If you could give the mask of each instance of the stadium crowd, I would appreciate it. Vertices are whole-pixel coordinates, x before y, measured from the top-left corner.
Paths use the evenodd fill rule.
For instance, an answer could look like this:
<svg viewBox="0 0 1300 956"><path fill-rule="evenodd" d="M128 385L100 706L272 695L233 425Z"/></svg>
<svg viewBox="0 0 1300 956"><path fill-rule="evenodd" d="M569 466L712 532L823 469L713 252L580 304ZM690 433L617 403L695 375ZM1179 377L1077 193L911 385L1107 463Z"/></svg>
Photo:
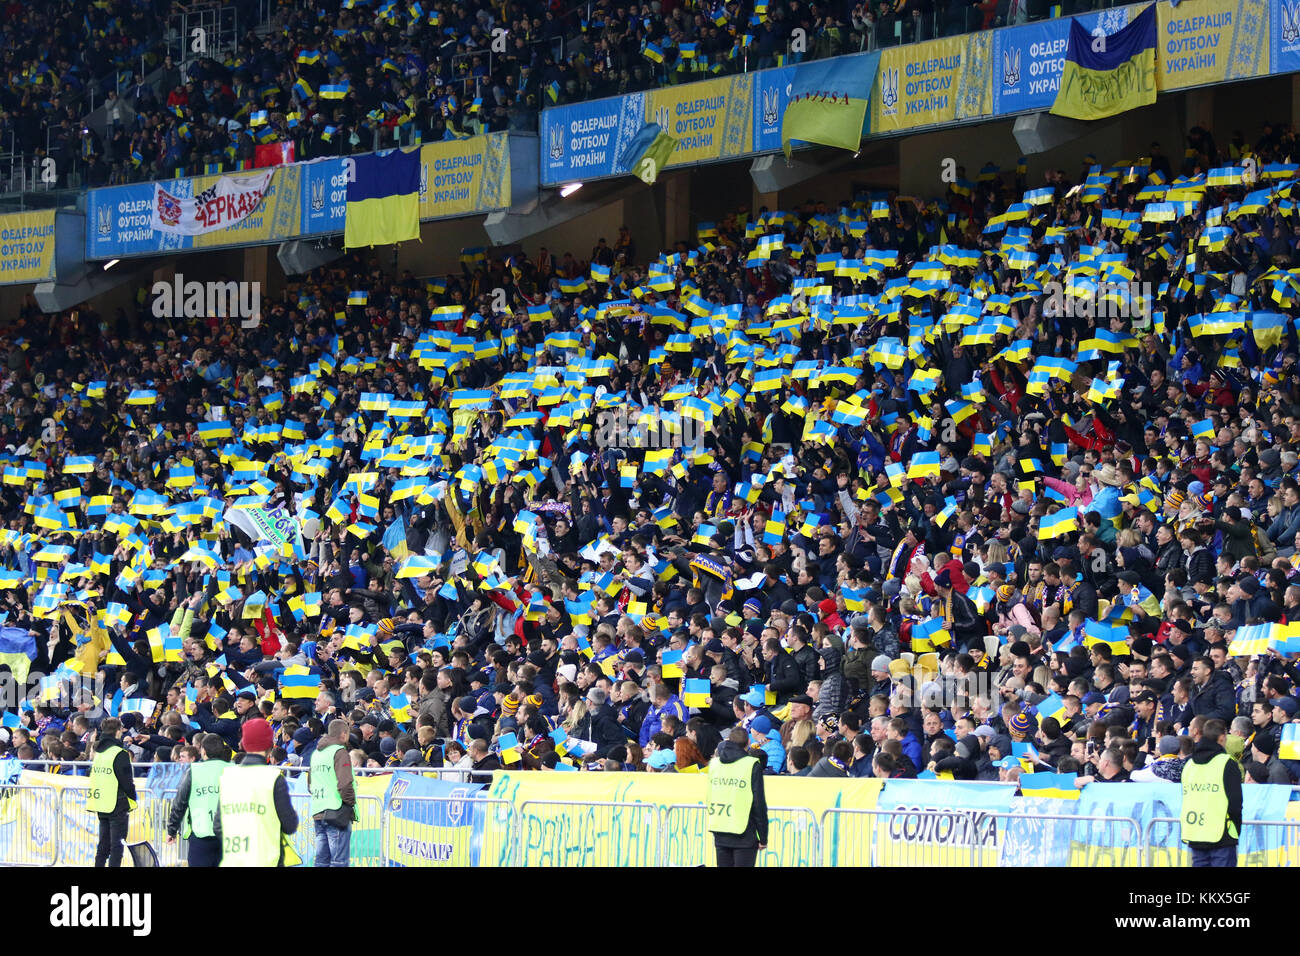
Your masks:
<svg viewBox="0 0 1300 956"><path fill-rule="evenodd" d="M1289 629L1300 605L1300 390L1292 130L1269 125L1252 145L1238 134L1222 154L1206 130L1192 129L1177 167L1162 151L1027 183L1024 170L985 169L935 200L872 196L698 223L693 241L641 256L629 230L580 259L568 252L501 259L467 249L461 275L419 281L352 255L293 284L253 330L216 318L157 320L144 294L136 312L25 317L3 334L0 511L0 659L32 699L3 713L5 753L71 770L112 714L135 761L194 760L211 734L237 750L251 720L267 719L258 748L273 764L302 765L336 716L350 721L346 747L357 767L698 772L737 725L772 774L1017 780L1024 770L1050 768L1079 780L1171 779L1222 728L1248 782L1297 782L1297 649ZM494 288L506 289L508 310L493 312Z"/></svg>
<svg viewBox="0 0 1300 956"><path fill-rule="evenodd" d="M263 8L253 0L237 3L239 36L222 49L214 37L209 56L180 50L167 4L141 1L117 10L81 0L52 9L10 3L0 27L0 51L8 83L0 88L0 152L54 159L58 185L101 187L363 152L507 129L536 129L536 111L549 106L966 32L1093 9L1091 0L1049 6L1044 0L906 0L801 4L796 0L621 3L610 0L494 3L438 1L396 4L395 0L295 0L274 5L267 30L254 30ZM504 51L491 49L495 31L505 29ZM92 108L102 108L105 124L86 121Z"/></svg>

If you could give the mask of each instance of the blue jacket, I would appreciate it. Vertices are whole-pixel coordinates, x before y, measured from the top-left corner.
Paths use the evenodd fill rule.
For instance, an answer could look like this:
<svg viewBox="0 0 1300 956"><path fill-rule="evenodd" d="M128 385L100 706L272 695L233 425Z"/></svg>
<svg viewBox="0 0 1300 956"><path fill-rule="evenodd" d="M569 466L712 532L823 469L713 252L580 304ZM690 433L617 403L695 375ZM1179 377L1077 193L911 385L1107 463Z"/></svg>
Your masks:
<svg viewBox="0 0 1300 956"><path fill-rule="evenodd" d="M924 769L921 759L921 745L913 733L909 732L901 741L901 748L903 752L912 762L915 767L919 770Z"/></svg>
<svg viewBox="0 0 1300 956"><path fill-rule="evenodd" d="M661 730L663 718L668 715L674 715L685 724L688 718L688 710L676 695L672 695L661 708L650 707L642 724L638 739L639 744L643 748L648 744L652 736Z"/></svg>
<svg viewBox="0 0 1300 956"><path fill-rule="evenodd" d="M767 765L764 771L776 774L783 773L785 768L785 751L778 734L772 731L772 734L760 749L767 755Z"/></svg>

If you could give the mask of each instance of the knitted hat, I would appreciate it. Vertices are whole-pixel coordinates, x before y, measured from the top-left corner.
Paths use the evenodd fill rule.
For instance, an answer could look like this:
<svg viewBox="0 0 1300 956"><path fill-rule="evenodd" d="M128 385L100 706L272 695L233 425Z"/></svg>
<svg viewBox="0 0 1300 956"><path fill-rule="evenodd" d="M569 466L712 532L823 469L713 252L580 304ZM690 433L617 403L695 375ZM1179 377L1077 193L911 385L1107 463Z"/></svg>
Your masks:
<svg viewBox="0 0 1300 956"><path fill-rule="evenodd" d="M1011 599L1015 593L1015 587L1009 584L1005 584L998 587L996 592L998 600L1005 602Z"/></svg>
<svg viewBox="0 0 1300 956"><path fill-rule="evenodd" d="M271 726L265 719L255 718L245 722L241 729L241 750L247 753L265 753L273 747L273 732Z"/></svg>
<svg viewBox="0 0 1300 956"><path fill-rule="evenodd" d="M520 701L512 693L506 696L502 702L502 712L506 715L514 715L517 711L520 705Z"/></svg>
<svg viewBox="0 0 1300 956"><path fill-rule="evenodd" d="M1034 729L1035 723L1032 718L1023 712L1012 717L1008 727L1015 733L1026 736Z"/></svg>
<svg viewBox="0 0 1300 956"><path fill-rule="evenodd" d="M875 657L872 662L871 667L871 671L888 671L890 663L890 658L886 655L881 654Z"/></svg>

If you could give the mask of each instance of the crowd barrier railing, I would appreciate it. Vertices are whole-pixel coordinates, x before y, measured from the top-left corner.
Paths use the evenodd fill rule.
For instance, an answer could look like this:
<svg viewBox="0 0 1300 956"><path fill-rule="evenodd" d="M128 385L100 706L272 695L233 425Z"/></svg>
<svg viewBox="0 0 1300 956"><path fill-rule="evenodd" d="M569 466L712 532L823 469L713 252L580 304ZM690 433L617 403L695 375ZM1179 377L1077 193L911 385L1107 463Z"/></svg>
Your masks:
<svg viewBox="0 0 1300 956"><path fill-rule="evenodd" d="M54 789L48 786L20 784L0 789L0 832L9 831L9 839L0 839L0 866L36 866L45 867L57 865L59 855L59 844L64 829L59 822L59 803Z"/></svg>
<svg viewBox="0 0 1300 956"><path fill-rule="evenodd" d="M437 820L456 825L469 815L480 814L482 818L480 852L507 865L515 865L518 845L518 817L515 806L509 799L477 797L398 796L391 799L381 816L379 866L460 866L468 862L456 856L454 844L438 840Z"/></svg>
<svg viewBox="0 0 1300 956"><path fill-rule="evenodd" d="M659 864L662 840L661 807L657 804L633 802L602 802L525 800L518 805L518 836L516 847L515 864L525 866L610 866L617 861L636 866L655 866ZM556 830L564 831L560 840L543 840L544 833ZM559 856L548 847L565 847ZM548 813L547 808L558 810L559 814Z"/></svg>
<svg viewBox="0 0 1300 956"><path fill-rule="evenodd" d="M1246 865L1261 865L1291 867L1300 867L1300 819L1269 821L1244 821L1238 841L1239 860L1244 855ZM1181 821L1174 817L1154 817L1148 821L1143 835L1147 853L1146 864L1173 867L1191 866L1191 851L1181 840Z"/></svg>
<svg viewBox="0 0 1300 956"><path fill-rule="evenodd" d="M677 867L710 865L714 843L707 829L707 808L699 803L668 806L655 803L526 800L520 803L483 796L406 796L396 791L393 796L359 795L359 816L373 825L354 829L352 866L431 865L599 866L612 864ZM1125 866L1187 866L1192 862L1176 817L1154 817L1142 825L1134 817L990 811L968 819L950 809L830 808L817 815L806 807L769 807L769 850L758 855L759 866L1022 866L1045 862L1051 855L1079 866L1101 854L1109 864ZM0 866L91 865L98 842L98 821L85 807L86 788L20 783L0 788ZM162 866L184 865L187 841L167 842L167 823L177 791L138 787L127 842L150 842ZM1237 846L1248 864L1300 866L1300 821L1246 821ZM300 818L300 838L294 841L305 866L314 863L315 834L307 794L290 795ZM473 853L456 836L471 822L477 838Z"/></svg>

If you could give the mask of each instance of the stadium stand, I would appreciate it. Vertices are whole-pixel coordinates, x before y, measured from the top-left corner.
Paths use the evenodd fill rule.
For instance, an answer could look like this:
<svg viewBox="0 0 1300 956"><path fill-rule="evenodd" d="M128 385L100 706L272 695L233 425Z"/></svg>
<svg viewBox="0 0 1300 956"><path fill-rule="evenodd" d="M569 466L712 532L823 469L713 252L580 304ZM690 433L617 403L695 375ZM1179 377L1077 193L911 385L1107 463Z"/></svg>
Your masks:
<svg viewBox="0 0 1300 956"><path fill-rule="evenodd" d="M358 766L443 764L441 743L519 737L518 766L540 770L562 761L553 732L597 744L581 764L610 769L698 768L733 723L751 729L772 773L905 777L938 770L962 779L1015 779L1008 741L1037 741L1040 767L1096 779L1178 775L1179 738L1213 718L1232 723L1231 748L1253 781L1296 782L1294 664L1277 629L1298 604L1295 334L1263 309L1292 307L1297 235L1281 217L1290 200L1260 201L1243 185L1206 186L1224 156L1199 128L1177 172L1162 158L1048 175L1041 187L996 170L929 202L870 200L729 217L652 260L629 233L579 256L468 260L456 277L383 276L356 256L296 283L251 332L208 318L158 322L145 300L136 314L20 320L5 336L3 403L6 646L8 666L55 676L32 706L5 714L9 753L60 762L84 759L94 723L57 701L72 680L104 668L108 709L125 715L136 759L176 759L195 730L237 742L241 716L271 717L279 763L307 760L329 713L373 716L381 733L351 741ZM1093 275L1151 284L1155 301L1131 320L1098 323L1044 299L1044 281ZM1193 225L1176 248L1148 226L1110 223L1108 210L1156 202L1168 189L1198 189L1225 226ZM234 494L323 528L280 554L253 538L223 500ZM681 412L625 421L703 440L697 448L609 447L599 437L608 410L665 408L676 401ZM1291 129L1272 127L1252 147L1263 176L1290 182ZM1232 345L1212 351L1202 325L1224 315ZM871 734L851 762L831 758L862 727ZM510 309L493 313L489 289L508 289ZM311 688L299 701L285 682L301 674ZM497 766L498 754L481 752L472 769Z"/></svg>
<svg viewBox="0 0 1300 956"><path fill-rule="evenodd" d="M35 292L0 320L0 863L46 861L45 822L4 827L77 802L99 814L99 864L148 826L138 859L171 865L179 835L194 866L221 858L220 833L190 833L189 786L221 759L262 766L283 837L258 844L257 859L536 863L578 831L529 848L521 808L567 772L578 791L649 805L645 862L705 862L701 839L670 845L719 760L750 755L773 796L773 861L804 866L859 849L877 864L920 842L942 863L1090 862L1097 853L1141 864L1190 840L1198 861L1287 860L1288 805L1300 771L1300 238L1295 127L1279 121L1217 140L1225 110L1193 75L1162 89L1161 144L1127 112L1152 107L1179 15L1125 9L1107 28L1139 40L1085 66L1074 23L1064 70L1140 79L1083 145L1023 147L1021 123L1083 124L1089 95L1021 87L1016 30L920 61L847 58L861 73L817 85L825 70L773 72L734 98L653 95L538 130L539 110L619 94L1081 12L1027 3L613 5L289 2L265 10L247 0L210 53L182 54L172 9L71 3L54 11L6 10L0 128L16 155L53 154L76 203L0 221L0 260L22 256ZM992 839L896 837L900 807L935 825L908 794L941 785L987 811ZM1212 763L1234 831L1202 845L1179 783L1201 781ZM718 126L688 158L633 176L638 159L665 145L674 106L684 125ZM964 161L1013 137L1036 161L962 166L938 144L966 137ZM209 297L259 278L258 313L230 319ZM823 843L825 813L878 811L852 838ZM89 862L85 826L53 841L54 862ZM220 278L196 306L183 294L180 262ZM1076 806L1128 831L1122 840L1067 825ZM154 181L319 160L285 170L155 187ZM1056 810L1071 834L1017 831L1012 804L1040 825ZM614 196L628 215L618 233L586 230ZM924 100L930 83L960 83L972 104ZM418 801L484 799L473 809L424 814ZM427 831L477 827L472 852ZM1140 795L1114 812L1096 793L1109 785ZM461 244L459 270L427 272ZM778 169L777 144L801 149ZM334 842L356 822L364 841Z"/></svg>
<svg viewBox="0 0 1300 956"><path fill-rule="evenodd" d="M639 9L605 0L580 5L516 3L501 11L488 3L408 5L331 0L324 5L302 1L278 4L265 29L244 31L224 56L194 55L165 30L167 4L137 4L110 16L104 5L79 1L56 16L15 3L4 29L8 88L0 92L0 156L56 159L59 187L114 185L270 165L274 162L351 154L509 129L536 130L536 112L545 107L1014 24L1094 9L1082 1L1066 8L1023 0L978 3L810 4L787 2L686 5L671 0ZM260 21L256 2L236 3L240 25ZM504 29L504 51L492 50L493 30ZM61 38L56 52L35 39L51 35ZM791 40L802 29L804 50ZM89 118L97 107L104 122Z"/></svg>

